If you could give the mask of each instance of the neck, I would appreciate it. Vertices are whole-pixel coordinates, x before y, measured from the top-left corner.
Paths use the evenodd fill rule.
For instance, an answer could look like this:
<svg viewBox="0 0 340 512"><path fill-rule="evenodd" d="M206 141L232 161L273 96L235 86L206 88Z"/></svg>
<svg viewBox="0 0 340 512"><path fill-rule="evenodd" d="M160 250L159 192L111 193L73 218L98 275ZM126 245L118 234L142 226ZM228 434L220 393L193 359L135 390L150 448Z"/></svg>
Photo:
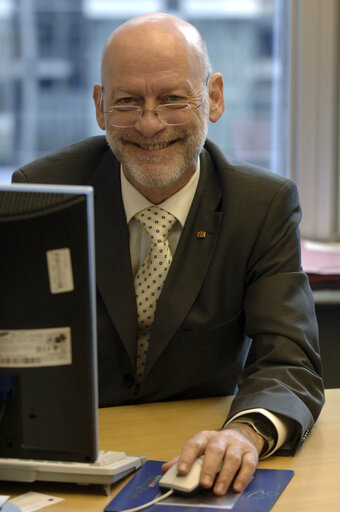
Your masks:
<svg viewBox="0 0 340 512"><path fill-rule="evenodd" d="M145 197L151 202L156 205L161 203L173 195L184 187L189 181L193 175L196 169L196 166L192 166L185 171L176 181L168 185L160 187L148 187L143 185L138 182L127 172L123 165L123 171L128 181Z"/></svg>

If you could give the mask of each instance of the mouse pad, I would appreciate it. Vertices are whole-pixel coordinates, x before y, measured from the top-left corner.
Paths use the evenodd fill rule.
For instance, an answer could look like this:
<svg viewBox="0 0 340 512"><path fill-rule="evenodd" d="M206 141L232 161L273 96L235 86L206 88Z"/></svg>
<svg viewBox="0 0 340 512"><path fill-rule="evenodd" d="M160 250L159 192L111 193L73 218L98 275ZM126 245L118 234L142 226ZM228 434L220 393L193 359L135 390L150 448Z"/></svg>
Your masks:
<svg viewBox="0 0 340 512"><path fill-rule="evenodd" d="M179 512L184 510L188 512L214 512L231 510L235 512L266 512L271 509L293 476L294 472L290 470L257 469L252 480L241 494L229 492L223 497L215 497L211 490L202 490L193 496L185 497L173 495L149 508L151 512ZM105 512L117 512L142 505L154 499L162 493L158 485L159 480L162 476L161 467L163 462L149 460L139 469L135 475L119 493L105 508Z"/></svg>
<svg viewBox="0 0 340 512"><path fill-rule="evenodd" d="M4 504L0 509L1 512L21 512L21 509L19 508L15 505L11 503L8 502Z"/></svg>

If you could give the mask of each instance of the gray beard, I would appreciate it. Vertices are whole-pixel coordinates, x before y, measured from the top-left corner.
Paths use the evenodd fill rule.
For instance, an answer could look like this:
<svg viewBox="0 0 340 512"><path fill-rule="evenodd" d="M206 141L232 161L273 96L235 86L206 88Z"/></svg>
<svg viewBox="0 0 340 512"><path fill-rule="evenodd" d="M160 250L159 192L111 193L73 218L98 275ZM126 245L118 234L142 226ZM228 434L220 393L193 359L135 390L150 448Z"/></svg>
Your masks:
<svg viewBox="0 0 340 512"><path fill-rule="evenodd" d="M168 172L163 172L148 174L144 171L148 163L148 158L146 157L141 161L137 161L131 151L131 148L126 151L124 147L114 139L111 133L106 132L106 139L109 146L116 157L124 166L126 170L135 180L138 183L144 187L157 188L161 188L170 185L178 180L186 171L192 163L197 161L198 156L202 150L206 138L208 119L204 123L204 127L193 136L192 134L171 163L169 161L169 168ZM151 155L150 162L153 166L157 163L157 159ZM165 165L163 157L159 158L160 167Z"/></svg>
<svg viewBox="0 0 340 512"><path fill-rule="evenodd" d="M149 159L145 158L143 164L137 163L130 156L125 154L125 152L116 147L115 143L113 143L109 135L105 135L110 148L116 157L124 166L129 175L131 175L136 181L136 182L145 187L156 188L161 188L170 185L179 179L185 172L188 166L179 167L175 166L174 171L165 176L164 174L146 174L142 166L147 165ZM151 162L155 165L155 159Z"/></svg>

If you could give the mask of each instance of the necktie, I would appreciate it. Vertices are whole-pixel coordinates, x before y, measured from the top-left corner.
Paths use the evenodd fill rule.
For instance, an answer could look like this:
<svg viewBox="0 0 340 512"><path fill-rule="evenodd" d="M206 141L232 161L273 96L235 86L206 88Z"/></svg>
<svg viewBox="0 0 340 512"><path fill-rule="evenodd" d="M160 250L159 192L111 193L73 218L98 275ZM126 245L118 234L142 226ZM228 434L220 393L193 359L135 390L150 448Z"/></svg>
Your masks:
<svg viewBox="0 0 340 512"><path fill-rule="evenodd" d="M137 306L138 336L137 345L136 378L139 383L143 375L146 357L151 330L153 324L157 302L170 266L172 259L167 237L169 231L176 221L176 218L170 213L157 206L151 206L137 213L135 217L148 234L151 240L150 249L147 258L139 269L134 281Z"/></svg>

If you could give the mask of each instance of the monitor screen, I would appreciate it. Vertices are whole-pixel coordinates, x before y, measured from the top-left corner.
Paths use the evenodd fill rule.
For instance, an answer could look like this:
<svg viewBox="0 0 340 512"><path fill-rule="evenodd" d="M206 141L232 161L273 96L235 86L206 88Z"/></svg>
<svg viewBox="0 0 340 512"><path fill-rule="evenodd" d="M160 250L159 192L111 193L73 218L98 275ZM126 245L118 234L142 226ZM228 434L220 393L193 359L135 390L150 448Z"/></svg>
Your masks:
<svg viewBox="0 0 340 512"><path fill-rule="evenodd" d="M91 187L78 187L59 185L0 185L0 457L92 462L96 459L98 450L97 419L98 398L97 385L94 244L93 192Z"/></svg>

